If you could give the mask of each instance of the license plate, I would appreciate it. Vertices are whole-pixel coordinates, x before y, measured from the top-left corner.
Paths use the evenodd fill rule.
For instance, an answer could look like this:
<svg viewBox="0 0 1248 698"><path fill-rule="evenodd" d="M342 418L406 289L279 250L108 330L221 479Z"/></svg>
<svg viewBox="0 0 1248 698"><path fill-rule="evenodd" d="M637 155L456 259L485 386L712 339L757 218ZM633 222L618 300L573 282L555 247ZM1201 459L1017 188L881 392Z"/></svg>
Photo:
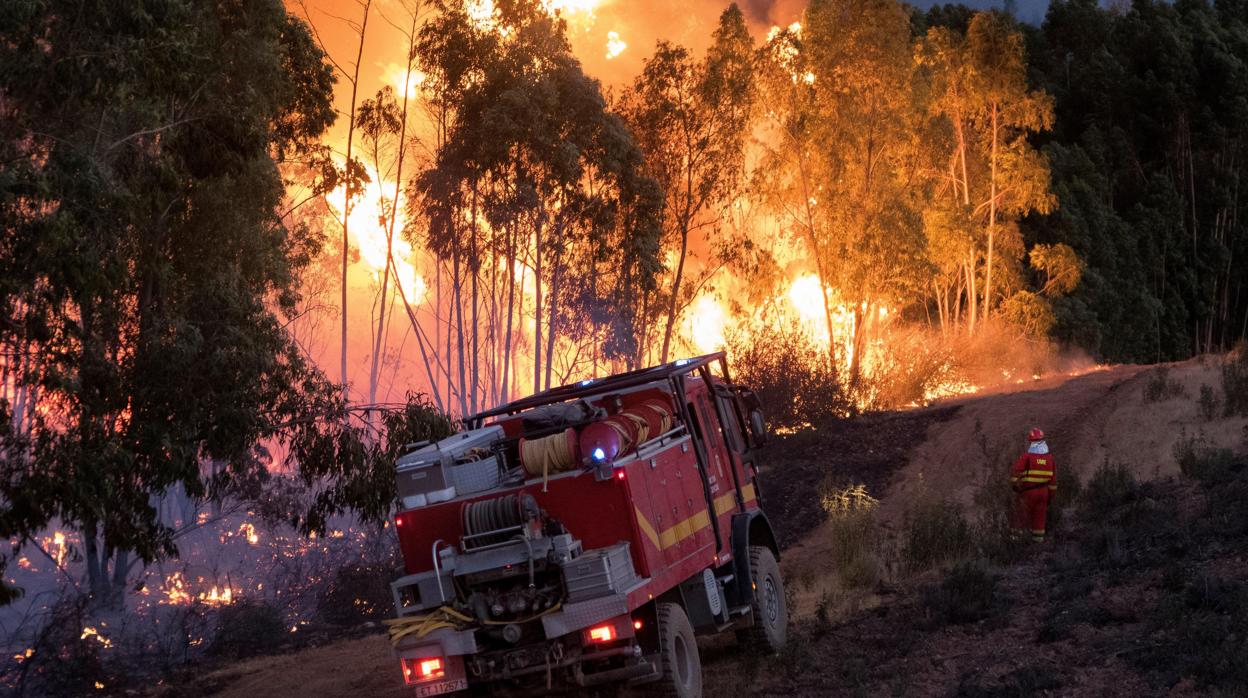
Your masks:
<svg viewBox="0 0 1248 698"><path fill-rule="evenodd" d="M460 678L417 687L415 696L418 698L424 698L430 696L437 696L468 689L468 684L466 678Z"/></svg>

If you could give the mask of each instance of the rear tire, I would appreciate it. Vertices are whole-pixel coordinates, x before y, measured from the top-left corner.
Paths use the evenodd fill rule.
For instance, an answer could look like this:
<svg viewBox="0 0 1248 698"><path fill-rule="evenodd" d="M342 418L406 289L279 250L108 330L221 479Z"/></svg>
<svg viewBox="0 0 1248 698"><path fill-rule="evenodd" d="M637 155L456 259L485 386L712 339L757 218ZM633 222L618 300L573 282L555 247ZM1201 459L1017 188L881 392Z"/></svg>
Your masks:
<svg viewBox="0 0 1248 698"><path fill-rule="evenodd" d="M787 603L783 580L777 560L771 550L764 546L751 546L749 550L751 583L754 591L751 607L753 623L749 628L738 631L738 640L751 650L761 654L779 654L784 648L787 638Z"/></svg>
<svg viewBox="0 0 1248 698"><path fill-rule="evenodd" d="M677 698L702 698L702 678L699 653L693 629L683 608L673 603L659 603L657 609L658 629L662 675L657 685L660 694Z"/></svg>

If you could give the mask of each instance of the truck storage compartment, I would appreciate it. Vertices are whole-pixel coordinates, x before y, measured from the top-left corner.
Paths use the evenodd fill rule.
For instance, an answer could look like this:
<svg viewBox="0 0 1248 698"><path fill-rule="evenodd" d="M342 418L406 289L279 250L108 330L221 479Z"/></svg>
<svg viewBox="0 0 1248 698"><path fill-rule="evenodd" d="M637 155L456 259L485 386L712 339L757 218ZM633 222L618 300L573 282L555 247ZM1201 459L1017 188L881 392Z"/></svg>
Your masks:
<svg viewBox="0 0 1248 698"><path fill-rule="evenodd" d="M502 427L490 426L459 433L400 457L396 462L396 479L398 494L405 508L413 508L448 500L460 495L488 490L498 486L500 479L500 462L491 447L503 438Z"/></svg>
<svg viewBox="0 0 1248 698"><path fill-rule="evenodd" d="M592 549L563 565L564 577L568 595L567 603L575 603L613 594L622 593L634 585L638 579L634 570L628 542L621 542L605 548Z"/></svg>

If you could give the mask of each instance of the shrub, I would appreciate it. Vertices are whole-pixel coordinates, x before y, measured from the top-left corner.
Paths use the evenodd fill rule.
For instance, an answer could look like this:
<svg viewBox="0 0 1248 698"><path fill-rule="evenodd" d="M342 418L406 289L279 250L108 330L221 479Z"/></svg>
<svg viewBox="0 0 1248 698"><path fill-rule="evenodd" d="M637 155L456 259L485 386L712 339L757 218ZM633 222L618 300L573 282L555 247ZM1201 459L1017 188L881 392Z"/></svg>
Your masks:
<svg viewBox="0 0 1248 698"><path fill-rule="evenodd" d="M980 561L960 562L950 570L940 584L928 587L924 592L923 604L934 620L945 623L956 624L974 622L988 617L995 607L997 580Z"/></svg>
<svg viewBox="0 0 1248 698"><path fill-rule="evenodd" d="M734 378L757 394L769 423L773 428L794 429L809 423L818 423L850 412L850 406L827 353L799 328L761 325L747 333L732 333L728 338L728 351L733 357Z"/></svg>
<svg viewBox="0 0 1248 698"><path fill-rule="evenodd" d="M1174 445L1172 452L1182 474L1191 478L1202 481L1218 482L1227 479L1235 464L1235 457L1230 449L1214 447L1208 444L1203 434L1190 436L1184 431Z"/></svg>
<svg viewBox="0 0 1248 698"><path fill-rule="evenodd" d="M1131 472L1122 464L1111 463L1107 458L1092 475L1082 493L1081 501L1085 513L1097 517L1102 517L1112 510L1132 500L1138 491L1138 484Z"/></svg>
<svg viewBox="0 0 1248 698"><path fill-rule="evenodd" d="M1148 403L1160 402L1179 397L1183 395L1185 391L1181 383L1170 378L1170 369L1164 366L1154 369L1144 387L1144 401Z"/></svg>
<svg viewBox="0 0 1248 698"><path fill-rule="evenodd" d="M208 650L209 654L225 657L238 658L273 652L290 638L281 612L273 606L261 603L242 602L226 606L221 610L217 632Z"/></svg>
<svg viewBox="0 0 1248 698"><path fill-rule="evenodd" d="M1206 421L1211 421L1216 417L1218 412L1219 402L1212 387L1206 384L1202 384L1200 388L1199 407L1199 412L1202 418Z"/></svg>
<svg viewBox="0 0 1248 698"><path fill-rule="evenodd" d="M863 484L855 484L838 487L825 484L821 496L821 503L828 516L828 525L834 545L833 555L841 581L849 588L863 588L873 585L878 579L878 566L872 556L874 533L874 513L879 501L870 496Z"/></svg>
<svg viewBox="0 0 1248 698"><path fill-rule="evenodd" d="M375 564L348 564L339 568L332 582L324 587L318 596L316 614L319 619L330 624L340 626L350 626L373 620L390 617L393 613L393 598L389 583L400 574L396 565L383 562Z"/></svg>
<svg viewBox="0 0 1248 698"><path fill-rule="evenodd" d="M84 696L96 691L97 682L112 690L121 689L124 678L111 672L117 667L105 664L102 649L106 646L100 638L110 633L96 622L88 612L89 598L74 594L63 594L46 608L42 626L28 647L32 652L19 663L0 664L5 671L0 674L0 686L15 691L4 695Z"/></svg>
<svg viewBox="0 0 1248 698"><path fill-rule="evenodd" d="M1248 654L1248 636L1242 630L1248 622L1248 585L1240 581L1226 580L1202 575L1192 580L1184 594L1170 594L1161 600L1150 624L1152 628L1151 640L1145 651L1135 656L1136 664L1143 670L1164 672L1163 681L1174 683L1183 677L1192 677L1202 688L1211 688L1226 695L1245 695L1248 691L1248 664L1242 660Z"/></svg>
<svg viewBox="0 0 1248 698"><path fill-rule="evenodd" d="M1222 375L1225 412L1225 416L1248 416L1248 345L1242 342L1228 356L1223 365Z"/></svg>
<svg viewBox="0 0 1248 698"><path fill-rule="evenodd" d="M974 546L971 528L962 509L958 504L942 500L930 500L921 503L909 514L904 535L903 558L908 568L914 571L927 569L945 562L962 558L969 554Z"/></svg>

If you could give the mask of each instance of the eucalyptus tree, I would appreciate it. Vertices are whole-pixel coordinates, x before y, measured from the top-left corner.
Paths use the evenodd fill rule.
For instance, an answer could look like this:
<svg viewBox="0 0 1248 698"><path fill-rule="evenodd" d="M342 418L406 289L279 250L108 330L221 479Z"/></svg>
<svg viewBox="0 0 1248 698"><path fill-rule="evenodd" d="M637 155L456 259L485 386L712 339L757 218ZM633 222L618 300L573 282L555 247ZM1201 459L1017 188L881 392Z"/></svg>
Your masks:
<svg viewBox="0 0 1248 698"><path fill-rule="evenodd" d="M158 518L152 499L177 485L194 497L213 496L263 467L253 453L262 440L277 435L282 423L305 416L337 391L301 355L283 326L283 315L296 304L298 275L322 244L304 228L287 228L278 211L285 192L277 163L307 152L335 118L331 103L333 75L305 25L274 0L238 0L222 3L128 0L113 3L11 2L0 8L0 341L30 359L8 378L39 393L22 432L0 432L0 536L26 541L54 519L81 533L91 591L99 598L120 598L132 554L145 562L176 553L172 527ZM207 458L227 465L210 475L200 466Z"/></svg>
<svg viewBox="0 0 1248 698"><path fill-rule="evenodd" d="M698 61L686 48L661 40L621 102L621 108L645 155L646 171L658 182L665 192L662 248L676 256L675 267L665 281L664 297L652 313L664 317L659 361L667 362L677 321L695 294L687 292L687 284L696 291L723 263L732 259L741 246L723 238L724 212L740 194L745 181L744 163L756 93L754 48L741 11L734 2L721 15L706 57ZM696 240L710 257L718 257L719 265L710 264L689 284L688 263L692 245ZM639 344L648 349L648 333L644 332Z"/></svg>
<svg viewBox="0 0 1248 698"><path fill-rule="evenodd" d="M766 180L792 224L799 229L820 281L830 337L834 337L832 295L835 291L850 319L848 341L842 349L851 392L859 388L863 357L880 309L915 294L926 272L918 167L917 110L913 90L909 16L902 5L892 0L814 0L807 9L800 26L773 38L768 75L771 91L787 97L768 101L781 127Z"/></svg>
<svg viewBox="0 0 1248 698"><path fill-rule="evenodd" d="M449 4L422 30L418 51L432 100L445 106L445 136L430 166L413 178L408 236L451 264L453 311L447 317L455 342L459 403L464 412L479 406L477 384L484 366L510 371L511 359L483 362L480 316L491 316L483 295L506 304L505 330L492 320L488 331L506 335L506 352L512 349L512 328L530 300L532 332L527 341L532 352L533 388L551 385L557 341L584 329L568 324L579 319L604 332L604 346L615 360L632 345L620 337L629 336L637 313L632 300L653 286L657 265L657 204L653 184L641 171L641 154L623 122L607 109L597 82L587 77L571 53L563 24L536 2L501 2L490 23L475 22L462 5ZM481 269L504 269L500 283L482 282ZM516 280L518 274L532 279L532 293Z"/></svg>

